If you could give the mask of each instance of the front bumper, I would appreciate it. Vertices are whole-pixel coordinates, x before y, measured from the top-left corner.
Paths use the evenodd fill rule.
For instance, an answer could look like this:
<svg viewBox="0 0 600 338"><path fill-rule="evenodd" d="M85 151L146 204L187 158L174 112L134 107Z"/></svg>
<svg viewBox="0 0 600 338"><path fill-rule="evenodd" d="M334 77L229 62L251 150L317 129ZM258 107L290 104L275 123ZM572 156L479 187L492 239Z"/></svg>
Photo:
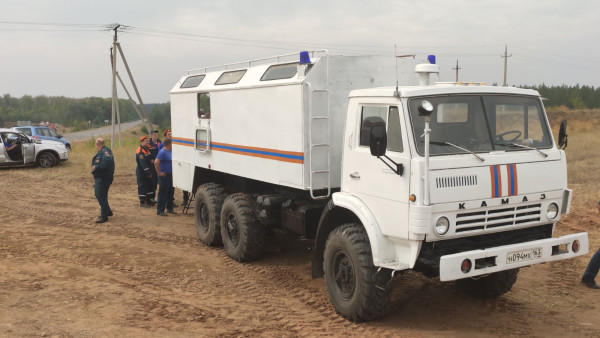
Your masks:
<svg viewBox="0 0 600 338"><path fill-rule="evenodd" d="M566 235L559 238L552 238L516 244L469 251L443 256L440 258L440 281L447 281L478 276L540 263L571 258L587 254L589 249L588 236L586 232L574 234ZM509 254L512 256L518 252L522 252L534 249L541 249L541 255L528 260L510 263L508 258ZM470 271L465 274L461 269L461 264L465 259L469 259L472 263L472 267ZM575 240L579 240L579 248L578 252L573 252L572 248L572 244Z"/></svg>

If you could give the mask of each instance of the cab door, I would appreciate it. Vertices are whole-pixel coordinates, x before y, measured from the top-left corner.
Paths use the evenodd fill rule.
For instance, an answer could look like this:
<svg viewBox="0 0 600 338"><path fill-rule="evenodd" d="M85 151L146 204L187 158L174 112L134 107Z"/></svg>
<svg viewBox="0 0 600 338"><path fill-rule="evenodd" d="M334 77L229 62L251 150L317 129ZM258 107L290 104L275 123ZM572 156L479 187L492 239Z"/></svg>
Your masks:
<svg viewBox="0 0 600 338"><path fill-rule="evenodd" d="M342 190L359 198L367 205L377 220L383 234L394 237L407 238L408 234L408 226L410 167L410 153L407 144L404 119L400 102L396 100L394 104L365 103L353 105L349 105L350 109L357 109L356 117L352 128L347 124L352 130L346 130L346 143L344 147L344 152L342 182ZM380 159L370 154L370 131L369 124L373 117L379 117L385 121L388 141L386 155L403 169L401 174L391 169ZM396 165L384 158L395 170Z"/></svg>
<svg viewBox="0 0 600 338"><path fill-rule="evenodd" d="M24 164L33 163L35 160L35 141L31 140L27 136L23 134L19 134L19 139L20 137L22 147Z"/></svg>
<svg viewBox="0 0 600 338"><path fill-rule="evenodd" d="M4 136L3 134L1 138L0 136L0 165L6 163L7 153L6 153L3 140L4 140Z"/></svg>

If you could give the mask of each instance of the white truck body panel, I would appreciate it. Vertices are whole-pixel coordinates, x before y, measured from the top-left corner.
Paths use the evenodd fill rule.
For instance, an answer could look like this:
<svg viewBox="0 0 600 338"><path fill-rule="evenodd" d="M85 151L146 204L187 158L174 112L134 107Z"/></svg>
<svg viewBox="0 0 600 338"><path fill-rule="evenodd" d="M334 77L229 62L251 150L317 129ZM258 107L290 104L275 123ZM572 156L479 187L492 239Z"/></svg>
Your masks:
<svg viewBox="0 0 600 338"><path fill-rule="evenodd" d="M261 77L271 64L250 67L237 84L215 85L215 81L224 71L208 72L200 85L194 88L179 88L188 76L184 76L171 90L174 178L174 186L191 191L194 166L206 168L238 176L304 190L310 190L311 172L319 169L328 170L330 175L313 175L313 189L340 188L343 126L346 118L347 97L351 89L395 84L397 79L406 85L416 83L417 78L413 71L415 60L398 60L398 66L394 57L362 56L349 57L325 55L313 60L312 68L303 79L297 75L289 79L269 81L260 81ZM196 131L200 128L210 129L211 146L209 152L203 153L194 149ZM211 119L198 118L197 93L210 93ZM327 117L322 124L312 118L320 116ZM328 144L317 149L313 144Z"/></svg>

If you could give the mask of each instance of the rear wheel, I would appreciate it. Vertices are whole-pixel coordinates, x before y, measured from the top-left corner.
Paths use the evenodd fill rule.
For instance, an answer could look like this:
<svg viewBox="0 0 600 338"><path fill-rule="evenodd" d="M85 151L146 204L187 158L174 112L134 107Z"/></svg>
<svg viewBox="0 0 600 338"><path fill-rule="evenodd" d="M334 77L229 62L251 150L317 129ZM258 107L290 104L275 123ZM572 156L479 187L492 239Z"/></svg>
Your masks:
<svg viewBox="0 0 600 338"><path fill-rule="evenodd" d="M57 164L58 160L56 156L50 152L47 152L47 151L40 154L37 159L37 163L40 167L49 168L54 166Z"/></svg>
<svg viewBox="0 0 600 338"><path fill-rule="evenodd" d="M258 221L252 211L251 205L251 199L247 194L241 193L235 193L227 197L223 203L221 215L221 235L225 250L230 257L240 262L254 260L262 254L266 240L265 229Z"/></svg>
<svg viewBox="0 0 600 338"><path fill-rule="evenodd" d="M358 322L372 320L382 317L387 310L391 294L391 285L387 285L391 277L389 270L383 269L378 273L374 264L370 244L365 229L359 224L352 223L342 225L331 232L327 241L324 256L324 269L327 288L330 298L337 312L347 319Z"/></svg>
<svg viewBox="0 0 600 338"><path fill-rule="evenodd" d="M456 283L457 288L464 293L480 299L491 299L496 298L510 291L517 280L519 269L513 269L511 270L501 271L477 278L473 278L457 280Z"/></svg>
<svg viewBox="0 0 600 338"><path fill-rule="evenodd" d="M222 244L220 226L220 215L224 197L223 187L214 183L207 183L200 186L195 193L194 204L194 214L196 230L200 241L209 246L217 246Z"/></svg>

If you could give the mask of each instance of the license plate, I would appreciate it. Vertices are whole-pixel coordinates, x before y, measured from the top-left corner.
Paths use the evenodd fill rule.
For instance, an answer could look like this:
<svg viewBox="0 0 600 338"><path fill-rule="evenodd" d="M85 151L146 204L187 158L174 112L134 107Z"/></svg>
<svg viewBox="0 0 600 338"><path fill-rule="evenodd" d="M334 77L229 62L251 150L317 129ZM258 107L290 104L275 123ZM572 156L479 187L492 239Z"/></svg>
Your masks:
<svg viewBox="0 0 600 338"><path fill-rule="evenodd" d="M508 253L506 257L506 263L511 264L538 259L542 257L542 248L533 248L535 249L530 249L519 251Z"/></svg>

